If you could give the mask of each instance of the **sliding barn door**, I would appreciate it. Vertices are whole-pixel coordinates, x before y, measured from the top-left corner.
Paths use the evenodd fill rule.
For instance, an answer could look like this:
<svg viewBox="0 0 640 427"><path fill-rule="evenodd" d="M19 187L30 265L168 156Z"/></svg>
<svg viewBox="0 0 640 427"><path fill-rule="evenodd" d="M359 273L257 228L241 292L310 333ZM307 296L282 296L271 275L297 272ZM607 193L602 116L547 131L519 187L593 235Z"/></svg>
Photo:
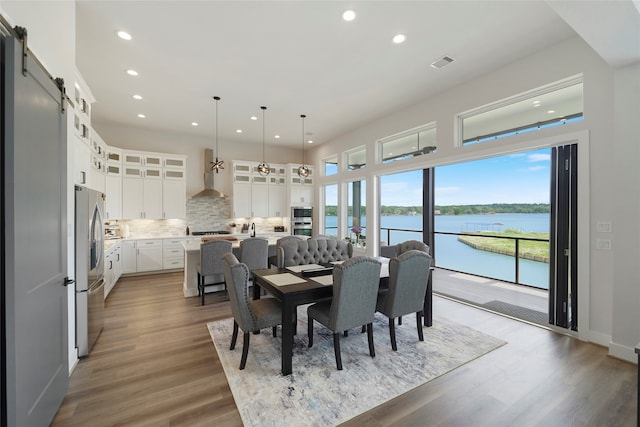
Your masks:
<svg viewBox="0 0 640 427"><path fill-rule="evenodd" d="M2 288L3 334L2 338L3 376L3 423L10 426L45 426L50 424L68 389L68 321L66 225L67 221L66 202L67 198L66 177L66 123L60 82L54 81L29 51L25 49L20 41L12 37L6 37L2 42L2 211L3 235L2 258L3 267Z"/></svg>
<svg viewBox="0 0 640 427"><path fill-rule="evenodd" d="M577 331L578 327L577 299L578 295L577 271L578 245L577 210L577 144L551 148L551 173L550 258L549 298L549 323L558 326Z"/></svg>

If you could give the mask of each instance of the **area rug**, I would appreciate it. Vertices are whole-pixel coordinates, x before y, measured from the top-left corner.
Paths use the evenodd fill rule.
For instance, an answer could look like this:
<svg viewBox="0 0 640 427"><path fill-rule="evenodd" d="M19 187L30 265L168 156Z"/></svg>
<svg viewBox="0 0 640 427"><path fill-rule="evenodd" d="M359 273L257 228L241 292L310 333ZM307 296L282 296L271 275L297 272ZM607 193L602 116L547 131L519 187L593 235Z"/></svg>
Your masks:
<svg viewBox="0 0 640 427"><path fill-rule="evenodd" d="M402 326L396 325L397 353L391 350L387 318L377 312L374 324L375 358L369 357L367 335L358 329L351 330L348 337L341 336L343 371L336 370L332 333L316 322L314 332L314 346L308 349L306 307L298 307L298 333L294 339L293 374L281 376L281 331L278 327L278 338L273 338L271 328L265 329L258 335L251 335L249 352L245 370L239 370L242 347L242 336L240 332L236 349L229 350L233 324L233 318L209 323L208 328L221 362L243 422L245 426L333 426L346 421L393 398L494 350L506 342L441 317L434 317L433 326L424 330L425 342L418 341L415 315L404 317Z"/></svg>

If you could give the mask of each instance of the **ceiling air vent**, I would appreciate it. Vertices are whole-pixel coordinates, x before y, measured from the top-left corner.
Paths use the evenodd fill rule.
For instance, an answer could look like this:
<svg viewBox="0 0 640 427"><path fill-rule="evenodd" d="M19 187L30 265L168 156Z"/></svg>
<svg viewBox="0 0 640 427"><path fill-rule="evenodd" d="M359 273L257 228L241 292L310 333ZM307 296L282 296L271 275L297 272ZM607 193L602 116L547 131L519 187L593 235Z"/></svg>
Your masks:
<svg viewBox="0 0 640 427"><path fill-rule="evenodd" d="M445 56L440 59L436 61L431 64L431 67L438 69L442 68L447 65L454 61L454 59L447 56Z"/></svg>

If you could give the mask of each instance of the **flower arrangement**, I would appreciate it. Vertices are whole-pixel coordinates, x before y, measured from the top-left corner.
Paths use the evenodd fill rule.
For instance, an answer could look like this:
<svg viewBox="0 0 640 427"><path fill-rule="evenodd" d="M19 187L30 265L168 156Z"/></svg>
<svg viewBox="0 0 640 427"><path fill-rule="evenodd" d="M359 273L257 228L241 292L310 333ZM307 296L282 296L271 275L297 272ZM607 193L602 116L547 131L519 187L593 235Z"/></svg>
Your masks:
<svg viewBox="0 0 640 427"><path fill-rule="evenodd" d="M358 235L362 232L362 228L359 226L353 226L351 229L351 231Z"/></svg>

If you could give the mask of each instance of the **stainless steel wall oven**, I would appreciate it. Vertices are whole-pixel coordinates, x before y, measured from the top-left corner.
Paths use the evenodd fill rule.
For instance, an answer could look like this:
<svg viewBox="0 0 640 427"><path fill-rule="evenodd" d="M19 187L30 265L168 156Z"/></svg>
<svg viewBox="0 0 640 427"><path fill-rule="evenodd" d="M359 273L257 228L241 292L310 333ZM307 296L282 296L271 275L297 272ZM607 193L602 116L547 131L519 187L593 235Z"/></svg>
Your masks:
<svg viewBox="0 0 640 427"><path fill-rule="evenodd" d="M292 207L291 222L291 229L293 235L305 236L312 237L312 225L313 207Z"/></svg>

